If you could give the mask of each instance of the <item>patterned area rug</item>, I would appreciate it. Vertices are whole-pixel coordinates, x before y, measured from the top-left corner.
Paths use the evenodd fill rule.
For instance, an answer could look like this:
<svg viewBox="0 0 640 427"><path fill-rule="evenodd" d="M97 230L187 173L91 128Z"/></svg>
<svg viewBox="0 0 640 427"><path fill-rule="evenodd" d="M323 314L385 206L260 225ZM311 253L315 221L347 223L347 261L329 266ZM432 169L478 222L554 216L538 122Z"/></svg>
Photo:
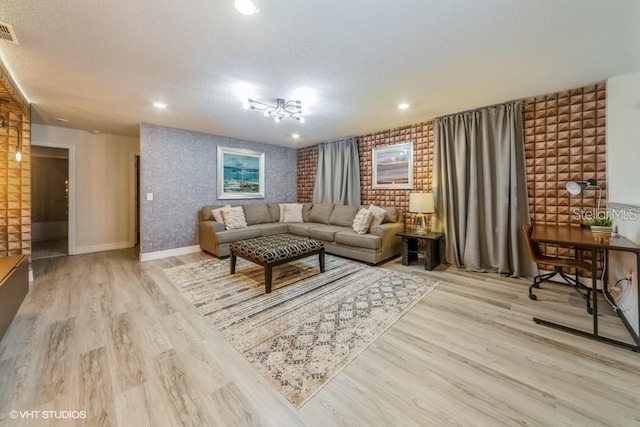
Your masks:
<svg viewBox="0 0 640 427"><path fill-rule="evenodd" d="M415 304L440 283L418 275L411 275L373 267L331 256L326 256L326 272L319 273L317 257L311 257L273 268L273 293L264 294L264 268L239 258L235 275L229 275L229 260L212 259L165 269L166 275L203 316L210 320L247 360L281 393L298 409L307 401Z"/></svg>

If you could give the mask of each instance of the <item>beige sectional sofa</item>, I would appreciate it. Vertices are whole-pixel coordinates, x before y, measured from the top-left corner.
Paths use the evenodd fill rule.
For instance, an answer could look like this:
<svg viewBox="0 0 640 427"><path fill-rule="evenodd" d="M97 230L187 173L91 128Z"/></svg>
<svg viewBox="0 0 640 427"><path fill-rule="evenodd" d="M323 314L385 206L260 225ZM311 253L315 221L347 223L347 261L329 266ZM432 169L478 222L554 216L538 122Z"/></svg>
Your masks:
<svg viewBox="0 0 640 427"><path fill-rule="evenodd" d="M368 206L349 206L329 204L303 204L303 222L293 223L280 222L280 208L278 203L256 203L243 206L247 224L246 228L226 230L224 224L214 221L212 210L223 206L204 206L199 213L199 241L201 249L221 258L229 256L230 243L240 240L282 233L289 233L322 241L327 253L363 261L372 264L377 264L384 260L397 256L401 253L402 239L395 234L404 229L404 221L402 213L396 207L383 207L386 211L383 223L374 227L366 234L358 234L351 229L353 221L359 209Z"/></svg>

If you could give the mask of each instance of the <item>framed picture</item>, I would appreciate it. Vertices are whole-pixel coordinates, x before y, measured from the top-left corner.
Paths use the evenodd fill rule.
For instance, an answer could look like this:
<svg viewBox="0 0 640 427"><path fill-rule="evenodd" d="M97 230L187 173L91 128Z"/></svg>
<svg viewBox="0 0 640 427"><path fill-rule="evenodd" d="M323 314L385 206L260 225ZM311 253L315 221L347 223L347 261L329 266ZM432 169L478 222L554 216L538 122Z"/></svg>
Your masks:
<svg viewBox="0 0 640 427"><path fill-rule="evenodd" d="M265 153L256 152L251 150L222 147L218 146L217 151L218 195L218 199L240 199L265 198L265 179L264 175L265 163Z"/></svg>
<svg viewBox="0 0 640 427"><path fill-rule="evenodd" d="M373 165L372 176L372 189L413 189L413 142L406 142L404 143L372 149L372 161Z"/></svg>

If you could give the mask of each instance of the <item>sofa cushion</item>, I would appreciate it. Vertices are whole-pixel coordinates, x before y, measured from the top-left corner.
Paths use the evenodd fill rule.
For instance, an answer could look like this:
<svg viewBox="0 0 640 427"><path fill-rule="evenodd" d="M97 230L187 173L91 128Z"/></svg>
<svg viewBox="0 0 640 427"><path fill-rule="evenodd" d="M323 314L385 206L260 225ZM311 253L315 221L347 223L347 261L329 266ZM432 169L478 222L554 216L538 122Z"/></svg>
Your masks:
<svg viewBox="0 0 640 427"><path fill-rule="evenodd" d="M303 205L295 203L284 203L280 205L280 217L279 222L298 223L303 222L302 211Z"/></svg>
<svg viewBox="0 0 640 427"><path fill-rule="evenodd" d="M279 203L268 203L267 205L270 212L271 218L271 222L279 222L280 216L280 207Z"/></svg>
<svg viewBox="0 0 640 427"><path fill-rule="evenodd" d="M261 236L261 230L259 226L251 226L253 227L234 230L228 230L214 233L219 244L234 242L240 240L248 239Z"/></svg>
<svg viewBox="0 0 640 427"><path fill-rule="evenodd" d="M398 222L400 216L399 211L397 207L381 207L386 211L383 223L394 223Z"/></svg>
<svg viewBox="0 0 640 427"><path fill-rule="evenodd" d="M304 223L305 222L310 222L310 218L309 220L311 210L313 206L313 203L304 203L302 213Z"/></svg>
<svg viewBox="0 0 640 427"><path fill-rule="evenodd" d="M310 227L308 236L313 239L316 239L328 242L333 242L335 233L346 230L344 227L329 225L317 225L314 227Z"/></svg>
<svg viewBox="0 0 640 427"><path fill-rule="evenodd" d="M313 222L323 224L329 224L329 219L334 208L334 204L323 204L317 203L312 206L309 217L309 222Z"/></svg>
<svg viewBox="0 0 640 427"><path fill-rule="evenodd" d="M334 225L346 227L351 227L354 219L358 211L358 206L335 205L329 219L329 224Z"/></svg>
<svg viewBox="0 0 640 427"><path fill-rule="evenodd" d="M283 234L288 233L289 229L287 224L279 223L273 223L269 224L263 224L256 226L260 228L262 236L266 236L278 234Z"/></svg>
<svg viewBox="0 0 640 427"><path fill-rule="evenodd" d="M346 230L335 233L335 242L341 244L357 247L369 249L380 249L382 244L380 237L375 235L369 234L358 234L352 230Z"/></svg>
<svg viewBox="0 0 640 427"><path fill-rule="evenodd" d="M248 225L271 223L271 216L270 211L267 205L263 203L257 203L253 204L243 205L246 221Z"/></svg>
<svg viewBox="0 0 640 427"><path fill-rule="evenodd" d="M370 225L369 232L376 226L381 225L384 220L386 214L386 210L373 204L368 207L368 210L372 212L373 216L373 218Z"/></svg>
<svg viewBox="0 0 640 427"><path fill-rule="evenodd" d="M289 233L301 236L309 237L309 229L319 226L321 224L313 223L288 223L288 229Z"/></svg>
<svg viewBox="0 0 640 427"><path fill-rule="evenodd" d="M353 221L352 228L357 234L366 234L373 219L373 213L367 209L360 209L357 214Z"/></svg>
<svg viewBox="0 0 640 427"><path fill-rule="evenodd" d="M242 206L235 207L226 207L222 208L222 214L224 221L225 226L227 230L246 228L247 224Z"/></svg>
<svg viewBox="0 0 640 427"><path fill-rule="evenodd" d="M201 208L200 213L200 220L203 221L210 221L214 220L212 213L212 210L221 207L220 205L206 205Z"/></svg>

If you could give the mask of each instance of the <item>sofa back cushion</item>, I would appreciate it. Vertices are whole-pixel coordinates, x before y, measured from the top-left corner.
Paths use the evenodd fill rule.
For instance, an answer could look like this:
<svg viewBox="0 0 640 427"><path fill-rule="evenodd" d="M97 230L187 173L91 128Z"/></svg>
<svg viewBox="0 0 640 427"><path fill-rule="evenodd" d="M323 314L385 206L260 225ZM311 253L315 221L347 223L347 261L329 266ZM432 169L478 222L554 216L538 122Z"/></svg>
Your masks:
<svg viewBox="0 0 640 427"><path fill-rule="evenodd" d="M199 213L199 216L201 221L212 221L214 220L212 212L213 209L215 209L223 207L222 205L205 205L207 206L203 206Z"/></svg>
<svg viewBox="0 0 640 427"><path fill-rule="evenodd" d="M272 222L271 214L268 206L264 203L257 203L253 204L243 205L246 221L248 225L268 223Z"/></svg>
<svg viewBox="0 0 640 427"><path fill-rule="evenodd" d="M324 224L329 224L329 219L334 208L334 205L332 204L315 203L312 207L309 216L309 222L319 223Z"/></svg>
<svg viewBox="0 0 640 427"><path fill-rule="evenodd" d="M313 206L313 203L304 203L302 213L304 223L305 222L310 222L310 213Z"/></svg>
<svg viewBox="0 0 640 427"><path fill-rule="evenodd" d="M271 218L271 222L279 222L280 216L280 207L279 203L268 203L267 206L269 210Z"/></svg>
<svg viewBox="0 0 640 427"><path fill-rule="evenodd" d="M358 206L335 205L333 210L329 219L329 224L334 225L347 227L351 227L358 211Z"/></svg>

